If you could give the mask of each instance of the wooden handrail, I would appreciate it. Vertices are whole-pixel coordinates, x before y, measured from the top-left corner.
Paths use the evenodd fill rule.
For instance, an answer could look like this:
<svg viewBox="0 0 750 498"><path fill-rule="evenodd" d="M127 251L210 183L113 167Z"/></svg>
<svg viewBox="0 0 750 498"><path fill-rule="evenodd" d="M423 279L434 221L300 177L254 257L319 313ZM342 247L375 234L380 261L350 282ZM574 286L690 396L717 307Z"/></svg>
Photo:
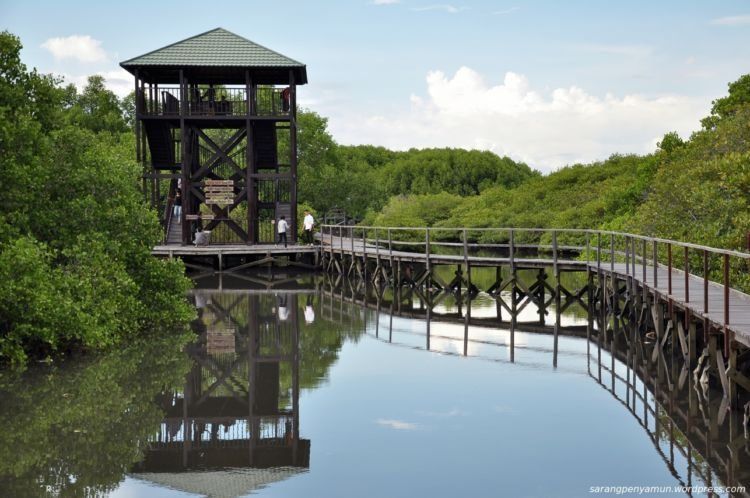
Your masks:
<svg viewBox="0 0 750 498"><path fill-rule="evenodd" d="M624 232L590 229L552 228L512 228L508 227L486 228L442 227L394 227L359 225L338 225L346 228L373 229L390 229L394 231L424 231L428 229L433 233L440 232L454 232L459 233L465 229L468 233L475 232L511 232L509 231L528 233L550 233L554 231L560 234L564 233L579 234L599 234L607 236L619 237L668 244L675 246L698 250L707 250L716 254L725 254L736 257L750 259L750 252L745 252L727 249L718 248L685 242Z"/></svg>

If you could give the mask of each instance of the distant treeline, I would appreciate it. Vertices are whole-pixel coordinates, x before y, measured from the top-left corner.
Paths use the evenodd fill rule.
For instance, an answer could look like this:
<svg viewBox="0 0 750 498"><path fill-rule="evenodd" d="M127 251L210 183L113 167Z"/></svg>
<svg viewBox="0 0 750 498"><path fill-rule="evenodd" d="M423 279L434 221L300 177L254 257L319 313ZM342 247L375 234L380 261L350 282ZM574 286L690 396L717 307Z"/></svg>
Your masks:
<svg viewBox="0 0 750 498"><path fill-rule="evenodd" d="M621 230L726 248L743 249L750 225L750 75L746 75L729 85L728 95L714 101L709 115L701 121L701 129L685 140L673 132L666 133L653 153L645 155L613 155L604 161L571 165L545 175L540 174L527 166L488 152L447 149L414 150L395 152L381 147L337 145L327 132L325 119L311 112L301 114L300 198L320 213L336 204L370 225L393 226L591 228Z"/></svg>
<svg viewBox="0 0 750 498"><path fill-rule="evenodd" d="M440 149L411 149L407 151L396 151L374 146L345 146L337 144L327 130L327 120L314 112L302 110L299 114L299 200L320 215L334 207L342 209L350 216L359 219L379 211L391 200L405 196L448 193L458 197L476 196L489 189L499 186L511 189L541 175L526 165L487 151L446 148Z"/></svg>

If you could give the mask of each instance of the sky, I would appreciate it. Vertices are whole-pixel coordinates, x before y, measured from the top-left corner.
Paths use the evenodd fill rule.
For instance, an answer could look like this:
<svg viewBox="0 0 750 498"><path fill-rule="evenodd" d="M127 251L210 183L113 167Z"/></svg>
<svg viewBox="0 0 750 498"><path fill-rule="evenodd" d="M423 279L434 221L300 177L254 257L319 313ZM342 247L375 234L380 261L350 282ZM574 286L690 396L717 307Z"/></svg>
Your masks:
<svg viewBox="0 0 750 498"><path fill-rule="evenodd" d="M309 84L300 90L299 104L328 118L329 129L339 144L373 144L401 150L416 147L458 147L488 150L520 160L541 171L550 171L568 164L606 159L613 153L649 153L666 132L676 131L685 138L699 127L699 119L709 113L711 101L726 94L728 84L750 70L750 1L597 1L425 0L272 1L212 2L74 1L56 2L0 0L0 27L18 35L24 45L22 61L42 72L57 74L80 86L90 74L103 74L110 89L123 96L134 87L132 76L120 68L118 62L220 26L307 64Z"/></svg>

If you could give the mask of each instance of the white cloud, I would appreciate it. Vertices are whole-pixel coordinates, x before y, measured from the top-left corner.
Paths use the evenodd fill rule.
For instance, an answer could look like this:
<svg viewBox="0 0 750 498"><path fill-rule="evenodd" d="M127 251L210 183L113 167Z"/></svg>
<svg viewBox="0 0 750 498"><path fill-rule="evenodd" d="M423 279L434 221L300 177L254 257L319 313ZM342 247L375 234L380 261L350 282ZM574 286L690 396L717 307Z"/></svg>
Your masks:
<svg viewBox="0 0 750 498"><path fill-rule="evenodd" d="M372 3L374 5L391 5L395 4L400 3L400 0L373 0Z"/></svg>
<svg viewBox="0 0 750 498"><path fill-rule="evenodd" d="M750 15L738 15L734 16L728 16L714 19L709 22L713 25L732 26L750 25Z"/></svg>
<svg viewBox="0 0 750 498"><path fill-rule="evenodd" d="M496 15L504 15L512 13L519 10L521 8L517 6L516 6L505 9L496 11L495 11L491 14Z"/></svg>
<svg viewBox="0 0 750 498"><path fill-rule="evenodd" d="M673 95L650 97L635 94L620 96L609 94L598 96L590 94L580 87L574 86L542 92L535 90L525 76L512 72L507 72L502 83L493 85L487 83L478 72L463 66L451 78L440 71L431 71L426 78L426 97L411 95L411 105L390 113L365 116L332 113L330 117L331 132L339 142L354 144L370 143L403 150L413 147L459 147L488 150L526 162L533 167L548 171L568 164L603 159L614 153L645 153L653 151L655 144L666 132L674 130L684 137L699 126L699 120L710 106L710 100Z"/></svg>
<svg viewBox="0 0 750 498"><path fill-rule="evenodd" d="M73 36L51 38L45 41L41 46L50 52L57 59L74 59L85 63L102 62L108 60L107 53L101 48L101 41L94 39L88 35L71 35Z"/></svg>
<svg viewBox="0 0 750 498"><path fill-rule="evenodd" d="M134 77L128 72L121 68L98 73L105 77L105 85L112 91L119 96L122 97L128 94L132 91L134 91L135 86Z"/></svg>
<svg viewBox="0 0 750 498"><path fill-rule="evenodd" d="M376 423L383 426L398 430L414 430L418 428L417 424L412 423L398 420L390 419L377 419Z"/></svg>
<svg viewBox="0 0 750 498"><path fill-rule="evenodd" d="M442 11L453 14L458 13L467 9L466 7L458 7L448 4L437 4L420 7L414 7L410 9L415 12L434 11Z"/></svg>

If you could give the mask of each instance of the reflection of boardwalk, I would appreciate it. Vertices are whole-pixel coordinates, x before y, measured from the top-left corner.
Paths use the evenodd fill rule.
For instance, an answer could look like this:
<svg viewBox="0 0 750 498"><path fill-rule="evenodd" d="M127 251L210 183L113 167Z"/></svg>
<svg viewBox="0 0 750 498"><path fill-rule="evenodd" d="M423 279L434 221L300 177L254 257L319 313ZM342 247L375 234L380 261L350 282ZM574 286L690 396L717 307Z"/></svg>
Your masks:
<svg viewBox="0 0 750 498"><path fill-rule="evenodd" d="M590 365L589 376L606 390L629 411L648 435L656 450L673 475L682 486L731 486L744 487L746 491L730 495L735 496L750 496L750 458L749 445L743 417L735 411L726 409L726 400L696 384L692 376L688 374L674 376L677 383L673 385L658 380L658 375L640 368L631 369L629 365L618 361L615 369L599 364ZM615 350L615 356L627 362L627 353ZM597 375L591 370L599 370Z"/></svg>
<svg viewBox="0 0 750 498"><path fill-rule="evenodd" d="M472 316L471 309L471 299L465 302L458 300L454 306L455 310L439 312L434 307L430 307L422 300L407 291L398 296L377 295L371 286L363 286L357 287L344 280L335 282L328 280L323 288L323 299L326 312L333 313L337 303L341 304L345 302L356 304L364 308L372 308L384 310L388 310L389 315L405 318L430 320L432 322L459 323L467 326L516 328L522 327L523 331L553 335L556 329L555 324L548 324L535 316L533 320L514 322L510 320L503 321L502 306L497 306L496 316ZM567 335L571 336L586 337L586 325L581 325L570 324L565 327Z"/></svg>
<svg viewBox="0 0 750 498"><path fill-rule="evenodd" d="M212 270L189 275L196 285L193 294L197 295L198 291L210 293L220 291L224 293L257 294L261 295L267 294L270 290L294 294L314 293L316 288L312 273L302 272L290 269L283 271L279 269L260 270L228 273L216 272Z"/></svg>
<svg viewBox="0 0 750 498"><path fill-rule="evenodd" d="M509 362L538 367L544 364L555 365L557 370L586 374L609 393L630 412L644 430L669 471L681 486L746 486L750 486L750 444L741 413L727 409L727 401L717 390L699 382L680 354L666 355L655 363L637 353L637 342L626 343L623 339L607 343L595 328L585 347L579 349L569 344L560 349L557 339L550 338L549 343L515 344L522 361L502 357L511 346L505 338L513 324L487 321L471 325L465 318L471 314L471 301L463 305L468 308L461 317L457 313L437 315L427 310L409 319L409 312L398 314L393 302L380 299L376 292L368 292L356 285L331 287L325 284L320 295L322 318L337 322L351 320L353 316L363 317L364 322L361 326L374 339L397 346L451 355L471 356L487 360ZM450 326L435 327L435 321L445 324L453 323L459 331L463 325L463 334L449 332ZM478 334L474 325L492 327L492 334ZM558 327L557 333L565 337L578 328ZM521 324L518 328L526 332L530 324ZM545 332L543 325L532 332ZM748 496L744 492L732 496Z"/></svg>

